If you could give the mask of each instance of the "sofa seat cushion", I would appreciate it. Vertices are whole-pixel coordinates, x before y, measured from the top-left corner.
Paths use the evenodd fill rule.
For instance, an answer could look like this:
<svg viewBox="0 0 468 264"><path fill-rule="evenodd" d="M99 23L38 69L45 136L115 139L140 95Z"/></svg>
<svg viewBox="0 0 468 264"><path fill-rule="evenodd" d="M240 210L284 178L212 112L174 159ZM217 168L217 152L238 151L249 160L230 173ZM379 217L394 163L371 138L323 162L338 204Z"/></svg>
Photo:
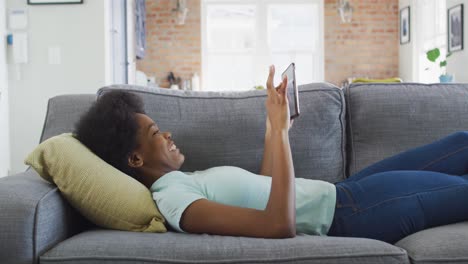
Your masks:
<svg viewBox="0 0 468 264"><path fill-rule="evenodd" d="M406 237L395 244L397 246L405 249L408 253L411 262L415 264L436 263L468 263L468 221L459 223L431 228L418 232Z"/></svg>
<svg viewBox="0 0 468 264"><path fill-rule="evenodd" d="M291 239L266 239L198 234L187 234L172 232L160 233L156 234L98 229L92 229L74 236L62 242L44 254L40 259L40 264L53 263L122 263L262 263L398 263L409 263L406 252L402 249L380 241L361 238L350 238L313 236L301 234Z"/></svg>

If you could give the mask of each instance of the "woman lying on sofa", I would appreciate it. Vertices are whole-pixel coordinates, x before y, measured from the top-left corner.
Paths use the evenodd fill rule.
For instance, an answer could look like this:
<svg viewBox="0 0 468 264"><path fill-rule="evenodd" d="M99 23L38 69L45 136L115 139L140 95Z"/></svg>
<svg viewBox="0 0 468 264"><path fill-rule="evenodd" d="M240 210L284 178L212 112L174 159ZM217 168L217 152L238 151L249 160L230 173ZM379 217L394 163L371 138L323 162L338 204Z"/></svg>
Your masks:
<svg viewBox="0 0 468 264"><path fill-rule="evenodd" d="M162 132L156 123L145 113L142 101L137 95L120 90L111 91L101 96L77 124L76 131L77 138L105 161L139 181L150 189L160 211L172 228L180 232L271 238L292 238L297 232L316 235L342 236L371 238L393 243L408 235L427 228L468 220L468 132L458 132L430 144L406 151L372 165L343 181L333 184L325 181L295 178L288 133L290 126L288 101L286 95L286 78L275 88L273 84L275 69L271 65L267 85L267 96L265 104L267 113L264 155L259 174L230 166L215 167L203 171L189 172L179 172L185 158L174 142L170 132Z"/></svg>

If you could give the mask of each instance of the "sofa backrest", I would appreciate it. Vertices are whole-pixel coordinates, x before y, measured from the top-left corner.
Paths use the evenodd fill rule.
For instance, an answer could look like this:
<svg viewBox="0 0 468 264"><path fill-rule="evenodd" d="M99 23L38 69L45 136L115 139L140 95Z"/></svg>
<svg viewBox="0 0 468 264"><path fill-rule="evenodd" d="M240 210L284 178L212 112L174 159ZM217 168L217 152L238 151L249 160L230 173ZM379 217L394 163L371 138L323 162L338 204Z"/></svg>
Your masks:
<svg viewBox="0 0 468 264"><path fill-rule="evenodd" d="M162 131L170 131L175 142L185 156L185 161L181 169L183 171L203 170L211 167L224 165L237 166L259 174L263 153L266 114L265 107L266 91L256 90L240 92L208 92L186 91L153 88L125 85L114 85L98 90L98 96L115 89L126 89L138 94L143 98L146 112L158 125ZM301 115L295 122L290 131L290 140L296 176L304 178L319 179L331 182L335 182L344 178L345 166L344 148L345 144L344 109L344 96L342 90L330 84L319 83L306 85L299 87Z"/></svg>
<svg viewBox="0 0 468 264"><path fill-rule="evenodd" d="M83 113L84 114L95 101L97 96L93 94L70 94L68 95L62 95L53 97L49 99L48 103L46 116L41 137L40 138L40 143L51 137L64 133L73 131L75 124Z"/></svg>
<svg viewBox="0 0 468 264"><path fill-rule="evenodd" d="M400 84L353 84L345 89L347 109L347 139L348 175L352 175L371 164L385 158L414 147L426 144L459 130L468 130L468 84L424 84L402 83Z"/></svg>

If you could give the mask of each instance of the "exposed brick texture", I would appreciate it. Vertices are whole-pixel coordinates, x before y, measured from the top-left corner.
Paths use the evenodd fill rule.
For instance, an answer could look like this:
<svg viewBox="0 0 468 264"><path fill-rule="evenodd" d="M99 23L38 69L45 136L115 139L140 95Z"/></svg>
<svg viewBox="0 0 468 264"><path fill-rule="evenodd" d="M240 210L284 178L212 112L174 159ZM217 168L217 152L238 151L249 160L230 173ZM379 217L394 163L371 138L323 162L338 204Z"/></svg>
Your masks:
<svg viewBox="0 0 468 264"><path fill-rule="evenodd" d="M381 78L398 77L398 52L399 48L398 19L399 12L398 0L351 0L354 11L352 24L342 24L337 9L337 0L324 0L324 12L325 80L332 83L339 85L349 77L358 77ZM195 71L201 75L201 39L200 0L186 0L189 11L185 25L175 25L174 16L171 11L176 5L176 0L146 0L147 14L147 53L145 59L137 61L137 69L144 71L147 75L155 76L163 87L169 87L166 77L169 71L173 71L175 75L185 79L190 77Z"/></svg>
<svg viewBox="0 0 468 264"><path fill-rule="evenodd" d="M325 0L325 28L324 32L325 38L325 80L332 83L339 84L349 77L387 78L394 77L398 77L399 40L398 25L399 15L398 0L350 0L354 9L352 22L348 24L342 24L337 10L337 0Z"/></svg>
<svg viewBox="0 0 468 264"><path fill-rule="evenodd" d="M176 7L176 0L146 0L146 18L147 48L145 58L137 61L137 69L143 71L149 76L155 76L161 87L169 87L169 82L165 79L171 70L178 77L185 79L191 78L192 74L196 71L201 76L201 41L200 0L186 0L189 11L184 25L175 25L175 15L171 10Z"/></svg>

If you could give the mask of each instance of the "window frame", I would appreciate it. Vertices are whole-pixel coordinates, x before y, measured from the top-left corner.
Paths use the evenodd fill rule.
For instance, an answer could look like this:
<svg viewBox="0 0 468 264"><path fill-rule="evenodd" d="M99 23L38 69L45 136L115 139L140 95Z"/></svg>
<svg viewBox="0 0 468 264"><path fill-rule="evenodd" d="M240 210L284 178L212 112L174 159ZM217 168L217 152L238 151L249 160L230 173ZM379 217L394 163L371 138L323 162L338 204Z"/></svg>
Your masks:
<svg viewBox="0 0 468 264"><path fill-rule="evenodd" d="M206 61L207 55L218 54L228 54L224 52L208 52L207 47L207 8L209 4L224 5L240 5L244 4L249 5L255 5L257 12L256 26L255 30L258 40L256 47L254 51L266 51L270 54L266 57L271 61L271 54L278 52L269 49L268 44L267 22L268 20L267 7L271 4L279 5L302 4L307 4L314 3L318 5L319 19L318 17L319 25L318 40L316 52L312 52L311 54L318 57L317 63L318 61L317 74L318 78L315 82L324 82L325 77L324 70L325 67L324 62L325 53L324 55L324 0L289 0L286 2L283 0L201 0L201 55L202 65L201 88L204 89L204 80L207 76L208 68ZM309 50L297 50L298 53L309 52ZM254 69L259 66L253 65ZM259 28L263 28L266 30L259 30ZM254 64L258 64L261 62L257 62ZM233 54L237 52L232 51Z"/></svg>
<svg viewBox="0 0 468 264"><path fill-rule="evenodd" d="M434 48L439 48L441 52L441 57L436 61L438 62L445 59L445 55L447 51L447 6L445 2L435 2L424 0L417 0L415 4L416 7L413 21L415 22L413 28L420 28L420 30L415 31L415 40L413 46L413 58L414 62L413 67L414 74L413 78L415 82L426 83L430 83L439 82L439 76L433 75L436 73L441 71L441 70L437 63L429 62L426 56L427 51ZM434 32L429 37L426 37L427 29L431 29L435 28ZM424 12L424 8L426 8L434 11L435 15ZM425 71L428 66L430 68L430 72ZM429 27L426 23L432 23ZM417 27L423 24L426 26L420 27Z"/></svg>

